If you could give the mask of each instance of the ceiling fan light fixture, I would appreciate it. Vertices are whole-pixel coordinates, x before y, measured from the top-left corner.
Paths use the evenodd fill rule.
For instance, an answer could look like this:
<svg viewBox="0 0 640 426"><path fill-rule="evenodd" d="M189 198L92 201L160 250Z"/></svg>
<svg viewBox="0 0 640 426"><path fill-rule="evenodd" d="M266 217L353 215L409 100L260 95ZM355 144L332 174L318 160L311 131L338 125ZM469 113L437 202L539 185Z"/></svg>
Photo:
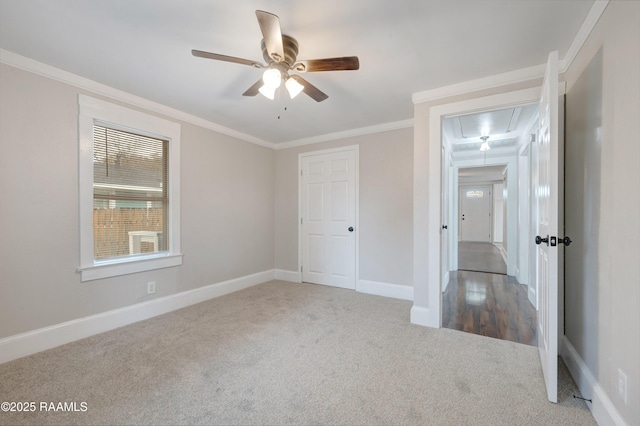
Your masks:
<svg viewBox="0 0 640 426"><path fill-rule="evenodd" d="M276 89L280 86L282 81L282 77L281 73L278 69L274 68L269 68L264 72L263 76L264 86L271 88Z"/></svg>
<svg viewBox="0 0 640 426"><path fill-rule="evenodd" d="M285 86L289 94L291 99L295 98L304 88L304 86L294 79L295 78L290 77L285 81Z"/></svg>
<svg viewBox="0 0 640 426"><path fill-rule="evenodd" d="M267 98L271 100L275 100L275 92L277 88L278 87L271 87L266 84L264 84L259 90L260 93Z"/></svg>
<svg viewBox="0 0 640 426"><path fill-rule="evenodd" d="M261 79L248 88L242 95L247 96L255 96L259 93L272 100L275 98L275 92L284 82L291 98L303 92L318 103L326 100L328 96L305 79L298 75L292 80L288 71L307 72L317 72L359 69L359 60L357 56L327 58L306 60L296 62L299 49L298 41L290 36L282 34L279 17L275 14L260 10L255 11L262 36L261 48L266 64L246 59L193 49L191 52L193 56L209 59L246 65L265 70Z"/></svg>
<svg viewBox="0 0 640 426"><path fill-rule="evenodd" d="M480 138L484 141L483 142L480 147L480 151L486 151L490 150L490 147L487 141L487 139L490 137L487 135L483 136Z"/></svg>

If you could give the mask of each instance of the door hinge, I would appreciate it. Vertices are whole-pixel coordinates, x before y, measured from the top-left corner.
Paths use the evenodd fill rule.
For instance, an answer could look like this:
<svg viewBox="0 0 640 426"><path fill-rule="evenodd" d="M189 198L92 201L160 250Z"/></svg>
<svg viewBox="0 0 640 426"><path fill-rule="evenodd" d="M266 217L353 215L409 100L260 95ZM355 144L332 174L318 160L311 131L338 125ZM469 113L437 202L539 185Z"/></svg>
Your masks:
<svg viewBox="0 0 640 426"><path fill-rule="evenodd" d="M301 226L303 223L303 218L301 218L300 220Z"/></svg>
<svg viewBox="0 0 640 426"><path fill-rule="evenodd" d="M303 267L302 265L300 269L301 273L303 272Z"/></svg>
<svg viewBox="0 0 640 426"><path fill-rule="evenodd" d="M301 169L300 171L300 175L302 178L303 174L303 169Z"/></svg>

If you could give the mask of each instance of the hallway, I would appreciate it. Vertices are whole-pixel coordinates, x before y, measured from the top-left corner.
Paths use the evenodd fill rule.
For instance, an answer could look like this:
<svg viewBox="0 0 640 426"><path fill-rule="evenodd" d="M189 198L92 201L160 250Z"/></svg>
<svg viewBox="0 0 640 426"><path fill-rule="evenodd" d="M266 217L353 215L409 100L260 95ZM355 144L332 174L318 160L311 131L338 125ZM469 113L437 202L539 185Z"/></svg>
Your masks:
<svg viewBox="0 0 640 426"><path fill-rule="evenodd" d="M460 241L458 244L459 261L458 269L467 271L484 272L506 275L507 271L506 265L497 247L490 243L478 242Z"/></svg>
<svg viewBox="0 0 640 426"><path fill-rule="evenodd" d="M460 270L452 272L449 283L443 294L442 327L530 345L537 346L536 333L536 310L527 298L527 287L518 283L515 277L505 275L506 267L495 247L490 244L461 242L459 246ZM491 272L477 272L486 270Z"/></svg>

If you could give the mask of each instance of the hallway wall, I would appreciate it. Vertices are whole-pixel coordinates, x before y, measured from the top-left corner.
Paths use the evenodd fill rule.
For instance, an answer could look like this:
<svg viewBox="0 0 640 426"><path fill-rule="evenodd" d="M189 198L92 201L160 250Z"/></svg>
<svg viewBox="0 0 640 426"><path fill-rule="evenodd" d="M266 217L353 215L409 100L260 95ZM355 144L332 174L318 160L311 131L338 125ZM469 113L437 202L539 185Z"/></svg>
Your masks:
<svg viewBox="0 0 640 426"><path fill-rule="evenodd" d="M567 338L600 388L595 390L585 374L576 378L585 397L594 399L592 410L597 420L602 421L603 397L598 391L604 393L627 424L640 424L640 289L638 278L640 274L640 198L640 120L640 1L625 2L611 1L594 30L566 73L567 88L566 103L566 232L575 242L566 250L565 309ZM628 376L628 399L626 404L618 394L618 368Z"/></svg>

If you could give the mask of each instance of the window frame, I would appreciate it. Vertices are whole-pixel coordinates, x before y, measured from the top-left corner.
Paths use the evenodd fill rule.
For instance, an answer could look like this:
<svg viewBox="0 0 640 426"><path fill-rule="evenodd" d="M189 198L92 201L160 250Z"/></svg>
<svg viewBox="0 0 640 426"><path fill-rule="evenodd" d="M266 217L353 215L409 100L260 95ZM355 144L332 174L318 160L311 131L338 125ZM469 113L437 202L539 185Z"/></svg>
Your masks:
<svg viewBox="0 0 640 426"><path fill-rule="evenodd" d="M79 223L80 263L79 270L82 282L182 265L182 258L180 242L180 124L159 117L84 95L80 93L78 98L79 112L78 116L79 146ZM168 183L168 218L169 245L166 252L147 253L139 255L98 260L94 259L93 200L93 124L104 125L114 128L157 138L169 140Z"/></svg>

